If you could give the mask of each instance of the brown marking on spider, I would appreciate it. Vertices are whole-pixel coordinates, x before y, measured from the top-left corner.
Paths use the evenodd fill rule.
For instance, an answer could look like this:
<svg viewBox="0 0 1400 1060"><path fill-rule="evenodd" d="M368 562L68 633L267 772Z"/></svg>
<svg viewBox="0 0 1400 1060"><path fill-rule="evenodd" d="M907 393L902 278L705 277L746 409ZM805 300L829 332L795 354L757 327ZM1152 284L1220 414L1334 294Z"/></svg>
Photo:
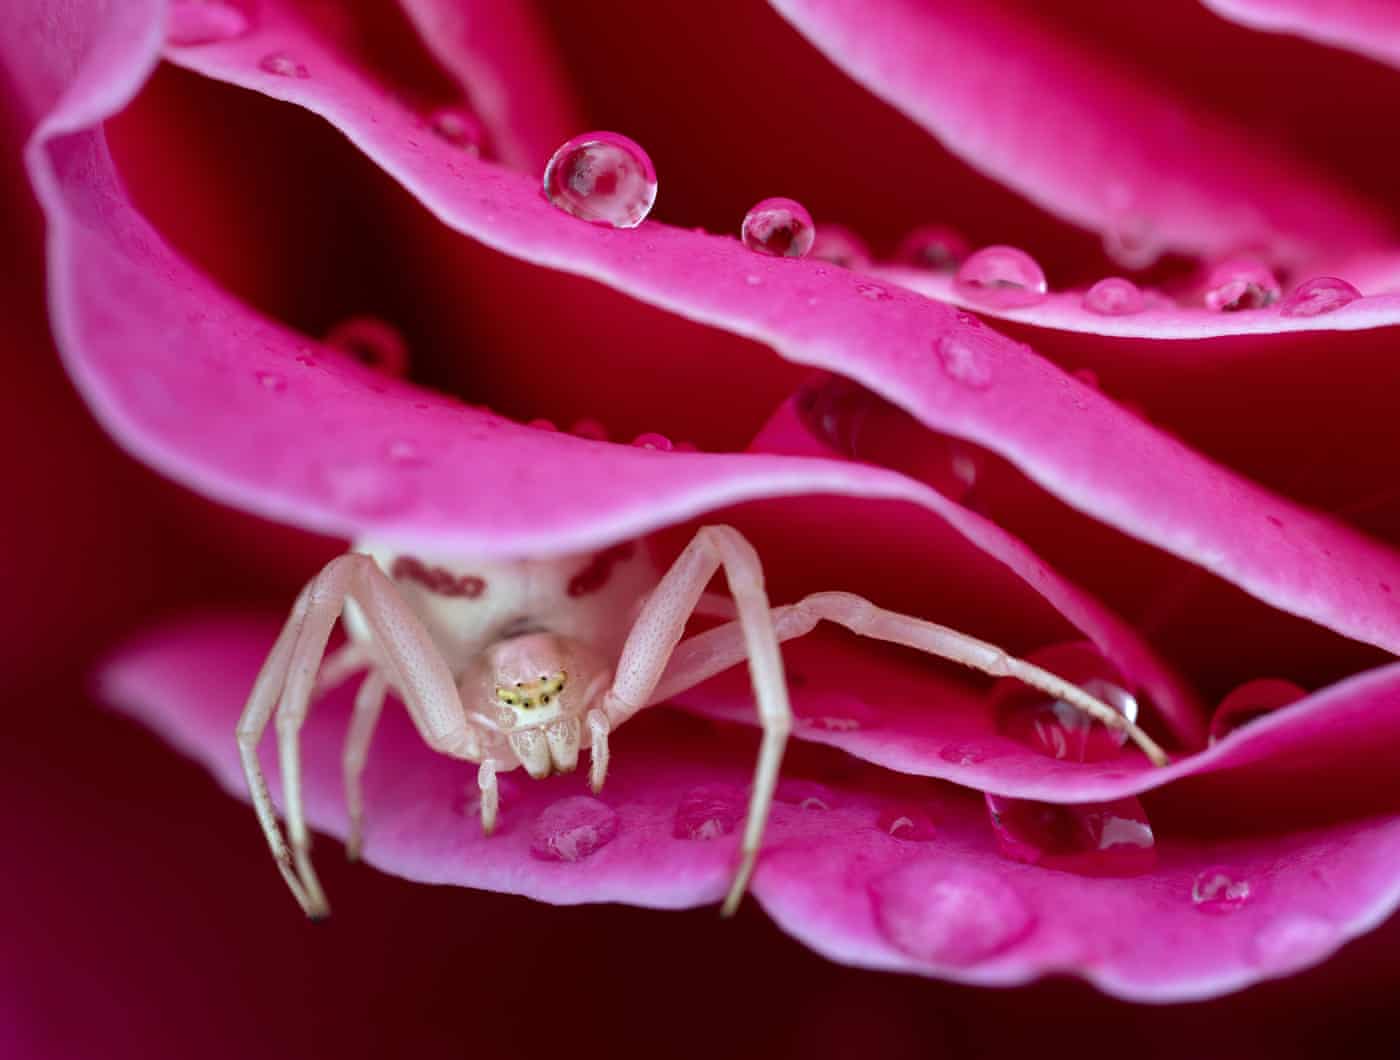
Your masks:
<svg viewBox="0 0 1400 1060"><path fill-rule="evenodd" d="M610 548L593 556L588 565L573 576L567 586L567 594L574 598L582 597L599 590L607 583L615 564L631 559L635 552L635 545L629 541Z"/></svg>
<svg viewBox="0 0 1400 1060"><path fill-rule="evenodd" d="M429 565L414 556L402 555L395 559L389 572L391 578L397 581L412 581L438 595L453 597L478 598L485 592L487 586L484 579L475 575L456 575L445 569Z"/></svg>
<svg viewBox="0 0 1400 1060"><path fill-rule="evenodd" d="M407 557L369 544L331 561L301 592L252 689L237 728L239 750L255 810L276 863L299 904L315 919L329 911L312 865L301 783L300 729L316 693L364 669L342 758L350 827L346 850L355 858L362 843L364 815L360 782L371 737L387 693L396 693L429 748L478 765L481 826L490 835L500 810L497 773L523 767L535 779L575 769L582 749L590 750L590 785L598 793L607 779L610 732L637 714L747 659L762 735L736 873L722 908L727 916L738 906L757 861L787 738L794 723L778 644L806 634L824 620L863 636L912 648L997 677L1014 677L1129 735L1155 764L1166 764L1164 752L1131 721L1080 688L981 640L919 618L891 612L848 592L818 592L790 605L770 607L758 554L737 530L723 525L703 527L663 575L652 563L630 565L609 594L586 593L561 602L560 589L578 580L578 556L495 563L465 558L443 574L460 582L463 570L490 570L493 595L468 607L430 598L409 602L384 572ZM274 716L286 804L285 840L256 750ZM346 647L323 661L331 629L342 616L350 639ZM729 621L683 640L690 616L700 613ZM722 567L733 599L705 593L705 586ZM632 542L593 557L613 556L606 568L635 553Z"/></svg>

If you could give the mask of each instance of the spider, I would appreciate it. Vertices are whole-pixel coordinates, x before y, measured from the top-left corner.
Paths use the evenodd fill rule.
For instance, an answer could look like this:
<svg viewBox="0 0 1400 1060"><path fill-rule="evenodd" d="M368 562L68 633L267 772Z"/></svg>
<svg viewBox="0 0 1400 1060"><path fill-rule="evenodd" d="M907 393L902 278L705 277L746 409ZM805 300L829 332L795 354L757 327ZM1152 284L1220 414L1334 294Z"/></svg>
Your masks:
<svg viewBox="0 0 1400 1060"><path fill-rule="evenodd" d="M375 726L389 691L401 698L424 741L438 752L478 764L481 827L489 836L499 813L498 773L521 767L534 779L575 770L581 749L590 749L589 778L594 793L601 791L609 768L609 733L641 710L664 701L747 658L763 732L736 872L721 910L727 916L737 908L754 870L792 720L779 646L827 620L867 637L903 645L997 676L1012 676L1129 735L1156 765L1167 761L1159 747L1127 718L1076 686L978 639L921 619L892 612L847 592L818 592L788 606L769 607L760 560L752 545L732 526L702 527L663 575L645 541L624 542L595 554L482 562L458 556L425 558L367 540L332 561L304 587L255 682L237 727L238 744L255 811L282 876L307 915L318 920L330 910L313 868L302 797L299 732L315 695L361 670L368 671L356 695L342 761L350 827L346 853L357 859L365 825L360 781ZM287 840L283 836L256 750L274 714L285 801ZM342 614L349 640L322 665L331 630ZM697 613L726 621L682 641L688 622ZM707 584L722 567L731 597L706 592Z"/></svg>

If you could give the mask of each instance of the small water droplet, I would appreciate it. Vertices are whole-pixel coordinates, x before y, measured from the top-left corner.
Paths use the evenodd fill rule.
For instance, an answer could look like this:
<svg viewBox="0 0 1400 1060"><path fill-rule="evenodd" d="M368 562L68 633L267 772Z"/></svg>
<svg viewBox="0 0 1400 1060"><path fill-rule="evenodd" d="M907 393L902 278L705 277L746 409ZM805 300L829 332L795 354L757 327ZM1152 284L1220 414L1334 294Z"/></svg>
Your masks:
<svg viewBox="0 0 1400 1060"><path fill-rule="evenodd" d="M575 422L569 432L581 438L597 441L608 441L608 432L601 422L591 419L582 419Z"/></svg>
<svg viewBox="0 0 1400 1060"><path fill-rule="evenodd" d="M1026 252L1014 247L995 245L980 249L967 258L958 269L955 278L955 287L965 297L996 308L1018 308L1037 304L1045 298L1047 290L1046 278L1038 263Z"/></svg>
<svg viewBox="0 0 1400 1060"><path fill-rule="evenodd" d="M896 252L896 259L900 262L919 268L936 272L952 272L967 257L970 248L966 240L953 229L940 225L925 225L910 231L901 242Z"/></svg>
<svg viewBox="0 0 1400 1060"><path fill-rule="evenodd" d="M1094 389L1100 389L1100 381L1097 373L1090 369L1080 369L1072 372L1071 375L1078 380L1088 386Z"/></svg>
<svg viewBox="0 0 1400 1060"><path fill-rule="evenodd" d="M974 389L986 389L992 384L994 375L991 362L978 343L966 336L950 333L942 336L934 342L934 348L946 373L958 382Z"/></svg>
<svg viewBox="0 0 1400 1060"><path fill-rule="evenodd" d="M1123 731L1111 729L1068 704L1010 678L999 679L993 686L991 696L1000 732L1051 757L1083 762L1100 761L1116 757L1128 737ZM1043 648L1027 656L1027 661L1058 675L1111 706L1130 721L1137 721L1139 706L1122 674L1089 641L1076 641Z"/></svg>
<svg viewBox="0 0 1400 1060"><path fill-rule="evenodd" d="M806 810L829 810L835 800L831 789L817 782L797 778L784 778L779 781L774 795L777 801L798 806Z"/></svg>
<svg viewBox="0 0 1400 1060"><path fill-rule="evenodd" d="M1205 305L1212 310L1230 312L1266 307L1279 299L1280 289L1277 279L1266 266L1254 259L1236 258L1218 264L1209 273L1206 281L1204 299Z"/></svg>
<svg viewBox="0 0 1400 1060"><path fill-rule="evenodd" d="M868 890L875 922L881 934L899 951L922 961L959 967L976 964L1001 953L1030 933L1036 920L1022 897L1003 878L986 871L950 863L944 858L924 858L898 867L869 881Z"/></svg>
<svg viewBox="0 0 1400 1060"><path fill-rule="evenodd" d="M248 16L234 4L215 0L177 0L169 7L167 39L170 44L178 46L192 46L226 41L245 34L251 25Z"/></svg>
<svg viewBox="0 0 1400 1060"><path fill-rule="evenodd" d="M1106 254L1119 265L1130 270L1145 269L1154 264L1163 252L1163 247L1154 235L1152 223L1145 215L1128 212L1121 212L1103 233L1102 242Z"/></svg>
<svg viewBox="0 0 1400 1060"><path fill-rule="evenodd" d="M618 228L636 228L648 215L656 199L657 179L652 162L640 145L619 133L596 131L576 136L561 146L550 159L543 177L544 195L554 206L589 223Z"/></svg>
<svg viewBox="0 0 1400 1060"><path fill-rule="evenodd" d="M1220 703L1211 719L1208 741L1212 744L1240 728L1280 708L1304 698L1307 694L1306 690L1289 681L1271 678L1262 678L1249 681L1233 689Z"/></svg>
<svg viewBox="0 0 1400 1060"><path fill-rule="evenodd" d="M672 833L675 838L693 840L711 840L732 832L745 815L745 793L734 785L714 784L693 788L684 795L676 809Z"/></svg>
<svg viewBox="0 0 1400 1060"><path fill-rule="evenodd" d="M646 432L636 437L632 443L635 447L667 452L672 451L674 447L670 440L664 436L654 432Z"/></svg>
<svg viewBox="0 0 1400 1060"><path fill-rule="evenodd" d="M856 283L857 294L870 301L881 301L890 300L893 296L889 290L877 284L865 282Z"/></svg>
<svg viewBox="0 0 1400 1060"><path fill-rule="evenodd" d="M351 356L379 372L401 378L408 373L409 360L407 343L397 329L382 319L368 315L360 315L345 319L336 325L327 333L324 341L329 346Z"/></svg>
<svg viewBox="0 0 1400 1060"><path fill-rule="evenodd" d="M1155 865L1155 838L1149 821L1138 799L1130 797L1109 802L1063 805L986 794L986 804L1000 852L1011 860L1089 876L1125 876L1145 873Z"/></svg>
<svg viewBox="0 0 1400 1060"><path fill-rule="evenodd" d="M406 439L396 439L390 441L385 448L385 452L389 460L397 464L406 466L421 464L423 460L421 452L416 444Z"/></svg>
<svg viewBox="0 0 1400 1060"><path fill-rule="evenodd" d="M544 860L576 862L591 856L614 839L620 828L620 820L617 813L599 800L586 796L573 796L556 801L542 812L533 825L530 850L531 856Z"/></svg>
<svg viewBox="0 0 1400 1060"><path fill-rule="evenodd" d="M1344 280L1333 277L1323 276L1308 280L1296 287L1284 300L1280 307L1280 314L1289 317L1309 317L1330 313L1347 305L1362 297L1361 292L1356 287Z"/></svg>
<svg viewBox="0 0 1400 1060"><path fill-rule="evenodd" d="M806 729L825 732L846 733L860 730L862 726L861 722L853 718L833 716L815 716L798 718L798 726Z"/></svg>
<svg viewBox="0 0 1400 1060"><path fill-rule="evenodd" d="M258 63L260 69L267 73L281 77L300 79L305 79L310 76L308 68L303 64L284 52L278 51L263 56Z"/></svg>
<svg viewBox="0 0 1400 1060"><path fill-rule="evenodd" d="M467 110L454 106L443 106L432 111L427 119L429 128L443 141L474 155L479 154L484 137L483 129L477 118Z"/></svg>
<svg viewBox="0 0 1400 1060"><path fill-rule="evenodd" d="M926 811L918 806L896 804L883 808L877 822L877 827L894 838L914 842L927 842L937 838L937 830Z"/></svg>
<svg viewBox="0 0 1400 1060"><path fill-rule="evenodd" d="M548 432L557 432L558 428L551 420L543 418L536 418L526 423L527 427Z"/></svg>
<svg viewBox="0 0 1400 1060"><path fill-rule="evenodd" d="M1228 914L1240 908L1249 901L1252 891L1250 882L1233 871L1220 868L1209 868L1198 873L1192 881L1191 896L1194 905L1200 912L1215 915Z"/></svg>
<svg viewBox="0 0 1400 1060"><path fill-rule="evenodd" d="M939 751L939 758L948 763L962 767L976 765L985 761L987 757L985 753L977 749L963 745L951 745L943 748Z"/></svg>
<svg viewBox="0 0 1400 1060"><path fill-rule="evenodd" d="M741 237L744 244L751 250L771 256L790 257L803 257L812 249L815 233L811 214L799 203L789 198L775 197L763 200L750 209L743 219Z"/></svg>
<svg viewBox="0 0 1400 1060"><path fill-rule="evenodd" d="M286 381L284 377L276 373L265 371L258 371L256 374L256 379L263 388L276 392L280 392L286 389Z"/></svg>
<svg viewBox="0 0 1400 1060"><path fill-rule="evenodd" d="M410 476L391 473L385 469L383 461L372 463L348 463L333 465L318 472L320 483L328 494L332 504L360 516L382 518L402 514L417 502L416 488Z"/></svg>
<svg viewBox="0 0 1400 1060"><path fill-rule="evenodd" d="M1269 923L1254 937L1248 953L1257 966L1279 973L1296 971L1319 961L1333 950L1341 941L1336 930L1328 921L1311 914L1289 914Z"/></svg>
<svg viewBox="0 0 1400 1060"><path fill-rule="evenodd" d="M749 274L745 276L745 283L749 286L756 287L761 286L763 282L762 277L756 274ZM808 304L812 304L810 300Z"/></svg>
<svg viewBox="0 0 1400 1060"><path fill-rule="evenodd" d="M1146 306L1142 291L1132 281L1119 277L1109 277L1096 282L1085 294L1081 302L1085 309L1100 315L1115 316L1130 315L1141 311Z"/></svg>
<svg viewBox="0 0 1400 1060"><path fill-rule="evenodd" d="M822 260L846 269L860 269L869 265L871 260L869 247L853 230L838 224L824 223L817 227L810 254L813 259Z"/></svg>

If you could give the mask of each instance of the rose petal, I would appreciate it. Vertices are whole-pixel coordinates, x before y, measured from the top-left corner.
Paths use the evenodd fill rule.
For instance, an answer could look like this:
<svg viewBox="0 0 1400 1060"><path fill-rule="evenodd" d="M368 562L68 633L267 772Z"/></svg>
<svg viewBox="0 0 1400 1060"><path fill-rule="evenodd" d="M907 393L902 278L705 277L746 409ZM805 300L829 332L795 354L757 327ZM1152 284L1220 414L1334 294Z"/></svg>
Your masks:
<svg viewBox="0 0 1400 1060"><path fill-rule="evenodd" d="M1210 996L1313 964L1384 917L1400 897L1394 870L1400 851L1400 825L1392 818L1367 817L1308 830L1233 832L1209 840L1158 828L1156 867L1144 876L1094 880L1008 861L998 855L979 795L860 770L829 774L830 765L799 753L789 756L786 786L775 806L752 890L783 928L819 951L845 962L989 984L1019 983L1049 972L1073 972L1120 996L1160 1000ZM561 903L618 900L665 909L716 901L729 882L738 835L735 807L752 768L752 741L694 728L665 712L645 716L615 736L613 770L601 800L590 799L579 775L536 782L507 776L501 832L487 840L472 819L471 767L429 752L399 709L390 709L381 723L366 772L367 858L377 866L413 879L503 890ZM113 658L102 674L105 696L211 769L224 788L241 795L244 787L232 734L235 718L276 628L270 621L208 618L149 635ZM351 697L346 688L316 706L302 732L306 801L311 824L338 836L346 834L338 755ZM917 813L933 830L892 835L880 824L894 811ZM1224 893L1214 883L1221 874L1231 881ZM277 887L270 863L266 885Z"/></svg>
<svg viewBox="0 0 1400 1060"><path fill-rule="evenodd" d="M1335 0L1320 4L1312 0L1200 0L1205 6L1225 18L1253 28L1273 32L1294 34L1324 44L1348 49L1394 66L1400 66L1400 12L1385 0Z"/></svg>
<svg viewBox="0 0 1400 1060"><path fill-rule="evenodd" d="M1164 97L1104 56L1090 53L1048 27L978 3L942 3L932 6L901 0L872 9L856 0L774 0L775 7L846 72L929 130L955 153L1059 216L1105 234L1143 242L1154 249L1221 254L1243 245L1264 244L1289 261L1317 252L1384 243L1384 227L1377 216L1343 190L1205 112Z"/></svg>

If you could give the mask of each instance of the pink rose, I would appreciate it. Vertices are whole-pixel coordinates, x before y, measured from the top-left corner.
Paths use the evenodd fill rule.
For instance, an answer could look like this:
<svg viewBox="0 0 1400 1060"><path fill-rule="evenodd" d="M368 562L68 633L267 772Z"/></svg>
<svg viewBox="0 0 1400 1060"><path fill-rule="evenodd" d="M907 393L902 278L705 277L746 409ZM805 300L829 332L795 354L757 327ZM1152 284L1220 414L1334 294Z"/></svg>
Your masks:
<svg viewBox="0 0 1400 1060"><path fill-rule="evenodd" d="M1317 14L1284 2L1173 3L1134 19L1088 10L1035 15L966 2L781 2L719 14L669 8L621 15L425 0L370 4L26 2L0 43L29 178L45 217L49 323L68 372L105 428L138 459L215 502L336 539L372 534L427 551L491 555L590 551L655 531L673 552L706 521L737 525L759 548L775 603L838 588L993 641L1135 705L1177 759L1164 769L1013 689L825 631L784 649L798 724L751 895L783 930L834 961L978 984L1018 984L1065 972L1133 1001L1203 999L1308 968L1387 918L1396 903L1395 753L1400 743L1400 626L1391 358L1373 349L1397 315L1388 161L1363 134L1392 120L1393 70L1240 25L1278 29L1400 63L1400 22L1361 1ZM57 665L89 662L106 637L140 631L99 670L101 694L244 794L231 728L298 583L341 548L183 501L82 437L55 441L55 473L19 490L32 519L16 555L62 546L61 574L19 572L43 622L14 669L28 691ZM673 909L715 903L727 888L755 738L753 710L742 667L621 729L602 801L585 802L581 776L504 784L502 833L481 837L463 794L472 770L426 749L398 710L387 711L367 775L368 863L399 876L571 903L616 902ZM179 875L178 895L215 895L243 937L160 935L164 965L220 946L285 967L292 913L251 822L186 780L201 814L143 806L152 828L107 849L113 873ZM496 906L503 924L486 950L588 945L547 968L630 981L661 931L690 945L731 938L700 966L728 977L762 927L658 927L656 915L599 913L597 923L462 892L427 897L336 869L332 843L317 858L346 924L396 901L421 935ZM613 124L646 147L661 179L655 219L630 231L583 224L540 196L544 160L573 133ZM796 194L846 265L763 256L724 236L759 198ZM101 782L102 810L164 769L164 757L106 719L83 718L121 750L109 758L73 725L41 731ZM319 702L303 734L312 824L345 836L339 756L351 691ZM338 321L368 313L397 322L413 369L401 381L321 341ZM489 1009L538 968L455 956L449 987ZM801 963L803 981L878 997L887 981ZM1122 1010L1052 985L1029 993L1035 1012ZM17 404L15 450L56 432L38 402ZM78 504L70 486L108 468L131 488ZM631 447L526 424L596 421ZM930 246L900 239L921 224L952 225ZM410 959L442 967L444 950L423 942ZM148 616L177 604L198 614L154 624ZM769 940L764 960L803 961ZM68 880L92 867L60 856Z"/></svg>

